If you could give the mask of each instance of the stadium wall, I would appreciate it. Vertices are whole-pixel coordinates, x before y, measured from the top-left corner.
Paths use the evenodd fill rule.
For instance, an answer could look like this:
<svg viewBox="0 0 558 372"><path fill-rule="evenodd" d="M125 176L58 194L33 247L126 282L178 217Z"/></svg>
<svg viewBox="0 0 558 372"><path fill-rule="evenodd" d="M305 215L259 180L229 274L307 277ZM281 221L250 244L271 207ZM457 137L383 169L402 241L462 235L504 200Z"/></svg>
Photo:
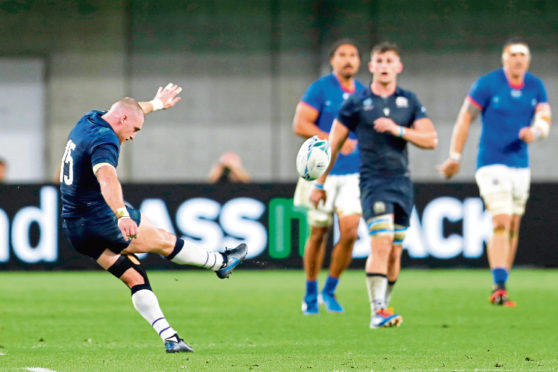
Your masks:
<svg viewBox="0 0 558 372"><path fill-rule="evenodd" d="M534 0L491 2L480 0L449 1L367 0L352 1L332 0L253 0L239 1L217 0L187 1L82 0L22 1L8 0L0 2L0 57L42 59L45 66L45 154L42 166L45 181L50 181L57 171L67 135L71 127L83 113L93 108L103 109L124 95L145 99L151 98L156 87L171 80L184 86L183 101L175 109L149 116L145 130L131 146L123 146L119 174L124 180L136 182L199 182L204 180L212 164L223 151L238 151L256 182L293 182L296 177L292 163L301 140L292 133L291 123L296 104L309 83L328 71L327 56L329 43L346 35L358 40L364 52L360 80L368 82L366 50L376 42L387 39L400 43L405 69L401 77L401 85L417 92L438 129L441 144L436 151L412 153L412 172L415 178L427 182L439 179L434 166L447 156L453 122L467 90L476 77L500 66L500 46L507 37L516 34L525 36L533 48L532 71L545 80L552 106L558 107L558 82L553 61L557 61L558 2ZM532 146L533 179L540 181L558 181L558 173L553 163L558 154L558 132L553 130L550 139ZM471 181L474 165L474 149L480 126L473 127L458 182ZM6 134L10 127L0 117L0 130ZM8 178L20 169L19 165L8 170ZM0 101L0 115L6 109Z"/></svg>
<svg viewBox="0 0 558 372"><path fill-rule="evenodd" d="M249 259L245 266L253 269L282 268L301 269L305 237L310 229L306 224L304 211L293 208L292 197L295 185L291 183L263 183L257 184L208 185L204 184L124 184L124 190L127 200L158 226L211 250L221 250L224 246L233 247L241 240L249 245ZM447 267L486 267L485 243L491 232L491 218L484 209L475 185L468 183L417 183L415 189L415 206L411 219L411 225L404 243L403 266L428 268ZM61 229L59 192L57 186L46 184L18 186L0 185L0 270L58 270L93 269L97 267L93 261L75 252L69 245ZM550 183L537 183L532 186L530 201L522 223L516 264L521 266L558 267L558 254L555 247L558 235L554 222L558 220L558 199L554 192L558 185ZM361 221L359 240L354 247L352 268L362 268L369 251L369 242L365 224ZM188 267L174 265L155 255L147 255L141 258L148 268L182 270ZM334 231L333 240L339 234Z"/></svg>

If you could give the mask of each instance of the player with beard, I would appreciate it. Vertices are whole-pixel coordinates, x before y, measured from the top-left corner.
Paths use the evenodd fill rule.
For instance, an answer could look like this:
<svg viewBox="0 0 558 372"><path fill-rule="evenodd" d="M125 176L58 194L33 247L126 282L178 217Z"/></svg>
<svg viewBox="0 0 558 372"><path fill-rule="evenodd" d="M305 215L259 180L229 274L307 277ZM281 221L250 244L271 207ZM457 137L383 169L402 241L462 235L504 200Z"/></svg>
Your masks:
<svg viewBox="0 0 558 372"><path fill-rule="evenodd" d="M332 175L326 184L299 179L294 196L294 205L307 208L307 216L311 231L305 246L304 265L306 276L306 290L302 305L302 310L305 315L318 314L318 302L323 303L329 312L340 313L345 311L336 299L335 292L341 274L351 262L353 245L357 238L358 225L362 214L359 200L358 175L360 156L356 140L353 135L343 147L340 155L332 170ZM332 73L322 77L310 85L297 106L293 122L294 132L305 139L316 135L321 139L327 139L333 122L341 105L351 94L361 91L365 87L355 78L360 66L360 57L358 48L353 40L343 39L333 45L329 54ZM337 213L340 236L332 252L329 274L319 297L318 295L318 275L322 267L329 230L333 223L333 214ZM330 197L326 203L315 206L309 201L310 194L313 188L327 190Z"/></svg>

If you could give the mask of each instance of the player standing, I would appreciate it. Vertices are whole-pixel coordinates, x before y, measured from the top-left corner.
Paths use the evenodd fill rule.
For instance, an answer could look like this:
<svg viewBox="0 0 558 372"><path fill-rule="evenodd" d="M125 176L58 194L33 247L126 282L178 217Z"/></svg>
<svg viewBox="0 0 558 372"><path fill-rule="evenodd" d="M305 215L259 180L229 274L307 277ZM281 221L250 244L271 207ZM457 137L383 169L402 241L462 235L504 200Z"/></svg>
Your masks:
<svg viewBox="0 0 558 372"><path fill-rule="evenodd" d="M369 88L350 97L342 106L332 128L329 138L332 151L332 162L336 159L340 150L351 132L356 134L361 152L360 189L362 208L371 238L371 253L366 262L366 272L368 293L371 307L370 328L397 326L402 322L402 317L389 311L386 306L389 299L388 278L397 277L400 267L399 262L406 230L409 225L413 204L413 186L409 175L407 141L422 149L434 149L437 144L437 134L433 125L415 94L397 86L397 77L403 68L398 49L395 44L385 42L377 45L372 49L369 69L372 74L372 82ZM314 188L311 199L315 204L330 197L327 191ZM320 183L325 182L331 167L316 181Z"/></svg>
<svg viewBox="0 0 558 372"><path fill-rule="evenodd" d="M360 156L355 138L353 135L346 143L338 160L331 171L332 175L325 184L299 179L294 196L294 205L308 207L307 218L312 229L304 250L304 265L306 277L306 290L302 305L303 314L318 314L318 302L322 302L328 311L338 313L345 311L334 295L341 274L351 262L353 245L357 238L357 231L362 212L359 201L358 174ZM294 132L305 139L316 135L321 139L327 139L333 122L341 105L352 93L360 91L365 87L355 78L360 66L360 58L359 51L355 43L348 39L342 39L333 45L330 52L331 73L322 77L310 85L297 106L293 122ZM329 230L333 222L334 212L338 217L340 235L339 240L333 249L328 277L319 297L317 279L322 266ZM310 202L309 198L312 188L322 188L328 191L330 197L327 202L316 207Z"/></svg>
<svg viewBox="0 0 558 372"><path fill-rule="evenodd" d="M529 196L530 180L528 145L537 139L542 139L548 136L551 120L551 112L543 82L528 72L531 54L527 43L520 39L514 38L505 43L502 55L503 68L485 75L474 83L459 112L452 135L449 158L438 168L441 174L447 178L451 178L459 171L461 155L467 138L470 125L474 122L479 113L482 113L482 129L477 157L477 169L475 178L486 207L492 216L493 233L488 244L487 255L493 278L493 290L489 301L496 305L513 306L513 302L508 299L506 282L512 267L517 249L520 222Z"/></svg>
<svg viewBox="0 0 558 372"><path fill-rule="evenodd" d="M159 306L158 301L150 286L146 272L135 253L157 253L176 263L200 266L216 272L219 278L227 278L233 269L244 260L247 250L245 243L224 252L209 252L168 232L155 227L152 222L136 210L125 205L121 186L116 173L121 143L134 139L143 126L145 113L172 107L181 99L178 95L182 89L170 82L164 89L160 87L153 101L138 102L131 98L124 98L114 103L108 111L90 111L80 119L69 134L61 165L60 184L62 203L63 228L71 244L77 251L94 259L103 268L121 280L130 288L134 307L151 325L165 343L166 352L193 352L192 348L183 341L169 324Z"/></svg>

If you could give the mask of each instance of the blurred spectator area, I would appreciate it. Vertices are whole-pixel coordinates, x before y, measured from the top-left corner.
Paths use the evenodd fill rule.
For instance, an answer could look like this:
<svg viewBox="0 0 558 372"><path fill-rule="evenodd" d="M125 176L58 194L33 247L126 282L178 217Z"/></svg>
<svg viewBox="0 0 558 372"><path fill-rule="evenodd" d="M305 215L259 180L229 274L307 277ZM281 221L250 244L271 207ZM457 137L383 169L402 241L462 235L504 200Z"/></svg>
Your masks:
<svg viewBox="0 0 558 372"><path fill-rule="evenodd" d="M256 182L291 181L296 178L294 163L297 150L302 141L293 134L291 124L295 106L309 83L328 71L327 51L330 43L341 37L352 37L360 43L364 55L359 79L368 84L368 50L377 41L390 40L400 44L405 69L400 78L401 86L415 91L426 107L439 132L440 144L436 151L411 153L412 174L417 181L441 180L433 167L447 156L453 122L472 82L483 74L500 67L501 44L510 36L522 35L530 42L534 54L531 71L545 80L551 104L558 110L558 78L555 72L558 31L558 2L539 0L360 0L219 0L187 1L93 0L67 1L1 0L0 10L0 139L17 138L22 145L0 146L0 157L10 160L10 179L32 182L51 179L59 164L69 130L83 113L91 109L103 109L122 96L151 99L158 86L171 81L184 86L183 101L173 109L148 116L143 133L131 144L123 145L119 173L124 180L133 182L204 181L213 160L227 149L239 154ZM552 130L550 139L534 145L532 151L533 179L557 181L558 174L551 162L556 158L558 131ZM473 180L474 154L480 127L477 123L472 129L458 181ZM12 98L12 89L24 94L27 88L33 90L33 102ZM8 121L7 116L17 117L19 112L26 117L17 124ZM24 78L26 69L33 70L32 78Z"/></svg>

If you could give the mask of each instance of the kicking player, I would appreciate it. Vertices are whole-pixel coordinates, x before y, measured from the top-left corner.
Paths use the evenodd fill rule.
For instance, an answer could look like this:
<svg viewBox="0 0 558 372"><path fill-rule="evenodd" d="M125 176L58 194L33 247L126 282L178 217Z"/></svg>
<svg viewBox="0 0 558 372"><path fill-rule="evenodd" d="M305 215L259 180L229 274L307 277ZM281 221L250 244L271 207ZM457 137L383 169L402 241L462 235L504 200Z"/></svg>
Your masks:
<svg viewBox="0 0 558 372"><path fill-rule="evenodd" d="M369 69L372 75L372 82L369 88L350 97L342 106L330 132L329 139L332 151L332 163L336 159L340 150L351 132L356 134L361 152L360 187L362 208L371 238L371 253L366 262L366 275L368 292L371 308L370 328L400 326L403 317L388 310L387 303L389 299L388 278L396 277L400 268L399 263L405 233L409 225L413 204L413 186L409 176L407 141L422 149L434 149L437 144L437 133L424 108L414 93L403 89L397 86L397 77L403 68L398 48L395 44L385 42L377 45L372 49ZM313 188L311 199L315 204L330 197L326 190ZM328 177L331 165L324 175L316 181L322 184Z"/></svg>
<svg viewBox="0 0 558 372"><path fill-rule="evenodd" d="M130 288L134 307L149 323L164 341L166 353L193 352L192 348L181 339L166 319L150 286L146 272L135 253L157 253L178 264L186 264L203 267L216 272L218 278L227 278L233 269L243 261L248 250L245 244L224 252L209 252L166 231L155 227L152 222L138 211L125 205L121 186L116 173L121 143L134 139L143 126L145 115L151 112L172 107L181 99L178 95L182 88L170 82L164 89L160 87L153 101L139 102L131 98L124 98L114 103L108 111L90 111L81 118L70 132L61 164L60 183L62 206L63 228L73 247L79 252L94 259L103 268L121 280Z"/></svg>
<svg viewBox="0 0 558 372"><path fill-rule="evenodd" d="M514 38L505 43L502 55L503 68L492 72L482 77L474 83L458 115L452 135L449 158L437 168L444 177L451 178L459 171L461 156L468 135L469 127L482 112L482 130L477 158L477 169L475 178L486 207L492 216L493 232L487 247L487 255L493 278L493 291L489 299L495 305L512 306L516 304L508 299L506 283L513 264L517 248L520 223L529 196L530 180L528 145L534 141L548 136L551 120L551 112L543 82L528 72L531 55L528 45L521 39Z"/></svg>
<svg viewBox="0 0 558 372"><path fill-rule="evenodd" d="M323 303L328 311L341 314L344 310L334 294L340 277L351 261L353 245L357 238L357 230L362 213L359 200L358 175L360 156L355 138L353 135L345 144L337 161L331 172L332 175L325 184L299 179L294 196L294 205L306 207L308 222L312 229L305 246L304 257L304 265L306 277L306 290L302 305L302 313L307 314L318 314L318 302ZM293 123L294 132L305 139L316 135L323 140L327 138L333 122L340 106L352 93L361 91L365 87L355 78L360 66L360 58L358 49L355 43L347 38L335 43L331 49L330 56L331 73L322 77L310 85L297 106ZM338 217L340 237L333 250L328 277L319 296L317 279L322 266L329 230L333 222L334 212ZM309 199L312 188L327 189L329 197L327 203L314 206Z"/></svg>

